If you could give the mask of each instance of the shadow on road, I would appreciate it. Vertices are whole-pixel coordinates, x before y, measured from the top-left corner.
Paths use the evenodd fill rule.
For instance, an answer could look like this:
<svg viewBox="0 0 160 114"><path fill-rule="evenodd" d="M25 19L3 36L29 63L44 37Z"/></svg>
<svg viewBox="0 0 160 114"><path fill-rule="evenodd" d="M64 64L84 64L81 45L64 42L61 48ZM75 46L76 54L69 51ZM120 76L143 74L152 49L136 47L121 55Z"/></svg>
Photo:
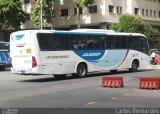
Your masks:
<svg viewBox="0 0 160 114"><path fill-rule="evenodd" d="M68 76L67 76L64 78L57 78L59 79L52 77L47 77L43 78L45 77L40 78L39 79L40 75L37 80L35 76L35 79L24 80L18 81L21 82L35 82L39 83L46 82L51 82L58 81L71 80L71 79L74 80L72 79L76 80L80 78L76 78L70 75ZM102 73L93 73L95 74L92 73L88 74L85 78L100 77L109 75L110 76L115 76L120 75L125 73L125 74L129 73L128 74L134 73L138 73L136 72L130 72L127 70L125 71L119 71L115 73L106 72ZM150 70L139 70L138 72L143 72L148 71Z"/></svg>

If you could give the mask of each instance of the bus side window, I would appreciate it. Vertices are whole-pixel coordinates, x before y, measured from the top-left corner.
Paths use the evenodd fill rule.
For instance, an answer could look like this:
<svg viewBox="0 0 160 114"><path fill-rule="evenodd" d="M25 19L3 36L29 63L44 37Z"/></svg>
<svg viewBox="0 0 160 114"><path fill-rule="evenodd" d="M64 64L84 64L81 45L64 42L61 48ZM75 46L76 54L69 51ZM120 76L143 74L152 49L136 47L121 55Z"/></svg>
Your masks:
<svg viewBox="0 0 160 114"><path fill-rule="evenodd" d="M102 46L100 37L102 36L96 36L99 38L94 38L94 45L95 49L101 49Z"/></svg>
<svg viewBox="0 0 160 114"><path fill-rule="evenodd" d="M86 45L86 40L82 37L84 36L76 35L72 35L71 39L70 37L70 41L71 45L70 43L71 47L70 45L71 49L75 50L84 49L85 49Z"/></svg>
<svg viewBox="0 0 160 114"><path fill-rule="evenodd" d="M133 44L134 39L131 37L129 37L128 40L128 45L130 49L134 49L134 42Z"/></svg>
<svg viewBox="0 0 160 114"><path fill-rule="evenodd" d="M107 38L104 36L101 37L102 45L102 49L106 49L107 47Z"/></svg>
<svg viewBox="0 0 160 114"><path fill-rule="evenodd" d="M51 44L51 36L49 34L43 33L38 33L37 35L38 39L38 43L39 43L40 50L44 51L45 49L45 51L50 50L52 49ZM47 38L46 39L46 37L47 37ZM48 41L48 39L49 39L49 40Z"/></svg>
<svg viewBox="0 0 160 114"><path fill-rule="evenodd" d="M68 50L69 48L69 46L68 35L64 34L65 35L54 34L52 38L52 42L54 42L52 44L54 49L57 50Z"/></svg>
<svg viewBox="0 0 160 114"><path fill-rule="evenodd" d="M123 36L117 36L116 39L117 43L116 41L116 48L121 49L127 49L128 45L127 47L128 44L127 37L122 35Z"/></svg>
<svg viewBox="0 0 160 114"><path fill-rule="evenodd" d="M108 46L107 48L112 49L116 48L115 47L115 40L114 36L108 36L108 44L107 42Z"/></svg>
<svg viewBox="0 0 160 114"><path fill-rule="evenodd" d="M139 46L140 44L139 51L140 51L144 53L149 54L148 50L147 41L144 37L139 37Z"/></svg>
<svg viewBox="0 0 160 114"><path fill-rule="evenodd" d="M104 36L102 39L102 48L107 49L112 49L114 46L114 38L113 40L112 36Z"/></svg>

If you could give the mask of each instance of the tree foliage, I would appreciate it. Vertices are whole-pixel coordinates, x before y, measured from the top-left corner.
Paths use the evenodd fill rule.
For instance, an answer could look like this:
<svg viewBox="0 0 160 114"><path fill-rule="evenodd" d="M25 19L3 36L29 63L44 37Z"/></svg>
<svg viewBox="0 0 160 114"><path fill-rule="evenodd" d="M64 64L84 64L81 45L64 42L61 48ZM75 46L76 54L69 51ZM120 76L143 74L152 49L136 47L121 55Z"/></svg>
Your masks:
<svg viewBox="0 0 160 114"><path fill-rule="evenodd" d="M139 18L134 16L132 16L128 14L124 15L122 15L119 20L119 23L115 24L112 24L110 27L110 28L115 30L119 32L135 32L139 33L143 31L144 31L144 25L143 21Z"/></svg>
<svg viewBox="0 0 160 114"><path fill-rule="evenodd" d="M143 34L148 38L150 45L153 45L153 42L158 41L160 39L159 36L159 31L151 26L152 25L145 25L142 19L138 17L127 14L126 15L122 15L119 20L119 23L115 24L111 24L109 28L119 32L132 32L141 33Z"/></svg>
<svg viewBox="0 0 160 114"><path fill-rule="evenodd" d="M84 5L86 8L89 4L90 5L96 2L96 0L73 0L73 3L76 4L77 8L77 16L78 20L77 27L80 28L81 28L80 23L80 15L79 11L80 5Z"/></svg>
<svg viewBox="0 0 160 114"><path fill-rule="evenodd" d="M43 0L42 8L43 10L42 9L42 14L43 22L45 19L46 23L48 23L52 24L53 18L53 14L52 16L53 12L52 13L53 9L53 4L55 0ZM32 9L32 18L34 27L38 29L40 28L40 0L35 0L35 4L33 8Z"/></svg>
<svg viewBox="0 0 160 114"><path fill-rule="evenodd" d="M23 23L27 20L29 19L29 14L25 13L22 9L21 5L21 1L19 0L0 0L0 29L2 30L7 29L5 30L10 29L20 29L21 23Z"/></svg>
<svg viewBox="0 0 160 114"><path fill-rule="evenodd" d="M95 0L73 0L73 3L77 5L84 5L86 7L89 5L93 4L94 2L95 4Z"/></svg>
<svg viewBox="0 0 160 114"><path fill-rule="evenodd" d="M142 34L146 34L144 35L148 38L150 46L153 47L155 42L160 41L160 37L158 29L156 29L149 25L145 25L144 28L144 33Z"/></svg>

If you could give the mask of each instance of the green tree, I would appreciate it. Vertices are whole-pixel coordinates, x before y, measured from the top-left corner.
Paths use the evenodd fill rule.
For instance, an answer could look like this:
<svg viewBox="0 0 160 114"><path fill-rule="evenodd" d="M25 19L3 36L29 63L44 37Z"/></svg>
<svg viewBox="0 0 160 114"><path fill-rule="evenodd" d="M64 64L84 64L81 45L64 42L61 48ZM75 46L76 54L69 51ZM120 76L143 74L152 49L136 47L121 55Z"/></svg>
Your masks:
<svg viewBox="0 0 160 114"><path fill-rule="evenodd" d="M43 9L42 12L43 10L42 14L43 20L47 21L45 22L51 25L51 30L53 27L53 9L54 1L56 0L43 0L43 6L42 4ZM34 0L36 1L34 7L32 9L32 18L34 27L38 29L40 28L40 0Z"/></svg>
<svg viewBox="0 0 160 114"><path fill-rule="evenodd" d="M114 29L115 31L122 32L133 32L142 33L140 32L144 31L144 24L142 20L138 17L127 14L123 15L122 15L119 20L119 23L115 24L112 24L110 27L110 29Z"/></svg>
<svg viewBox="0 0 160 114"><path fill-rule="evenodd" d="M142 34L146 34L144 35L148 38L149 42L151 48L154 48L154 44L159 41L160 41L160 37L158 29L156 29L149 25L145 25L144 28L144 33Z"/></svg>
<svg viewBox="0 0 160 114"><path fill-rule="evenodd" d="M95 3L96 0L73 0L73 3L76 4L77 8L77 16L78 20L77 27L78 29L81 28L80 24L81 26L80 21L80 12L79 11L80 5L84 5L86 7L89 5L93 5L91 4Z"/></svg>
<svg viewBox="0 0 160 114"><path fill-rule="evenodd" d="M22 12L21 1L19 0L0 0L0 29L2 30L7 29L5 30L10 29L20 29L21 23L23 23L27 20L29 19L29 14L28 14L23 11Z"/></svg>
<svg viewBox="0 0 160 114"><path fill-rule="evenodd" d="M109 28L119 32L130 32L134 33L132 32L140 33L144 34L148 39L151 47L153 46L154 42L159 40L160 39L159 36L158 32L159 32L158 30L154 28L150 25L145 25L142 19L138 17L127 14L123 15L122 15L119 20L119 23L115 24L111 24L109 27Z"/></svg>

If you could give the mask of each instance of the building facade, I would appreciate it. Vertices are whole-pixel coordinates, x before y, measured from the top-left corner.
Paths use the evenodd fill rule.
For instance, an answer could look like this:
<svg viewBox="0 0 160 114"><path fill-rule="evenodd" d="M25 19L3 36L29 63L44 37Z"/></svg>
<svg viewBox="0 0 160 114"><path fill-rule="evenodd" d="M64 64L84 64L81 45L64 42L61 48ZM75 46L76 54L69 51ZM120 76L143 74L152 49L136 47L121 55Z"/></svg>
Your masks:
<svg viewBox="0 0 160 114"><path fill-rule="evenodd" d="M23 11L24 11L29 14L30 14L31 17L31 11L33 6L34 8L35 1L33 0L22 0L22 4L23 2L22 7ZM22 23L21 28L22 29L29 29L33 28L33 23L31 19L29 20L28 20L24 23Z"/></svg>
<svg viewBox="0 0 160 114"><path fill-rule="evenodd" d="M146 24L151 24L157 27L158 28L160 28L160 0L96 0L96 3L87 7L82 6L81 5L79 10L80 14L80 19L81 27L84 28L105 28L112 23L116 23L119 21L119 17L123 14L129 14L138 16L143 19ZM73 4L73 0L58 0L54 2L54 6L53 13L54 11L53 18L53 28L58 29L75 29L78 22L77 13L75 4ZM23 7L23 8L26 12L30 13L31 6L32 7L34 7L34 0L23 0L25 1ZM33 28L32 23L33 22L29 21L21 26L25 29L28 28Z"/></svg>

